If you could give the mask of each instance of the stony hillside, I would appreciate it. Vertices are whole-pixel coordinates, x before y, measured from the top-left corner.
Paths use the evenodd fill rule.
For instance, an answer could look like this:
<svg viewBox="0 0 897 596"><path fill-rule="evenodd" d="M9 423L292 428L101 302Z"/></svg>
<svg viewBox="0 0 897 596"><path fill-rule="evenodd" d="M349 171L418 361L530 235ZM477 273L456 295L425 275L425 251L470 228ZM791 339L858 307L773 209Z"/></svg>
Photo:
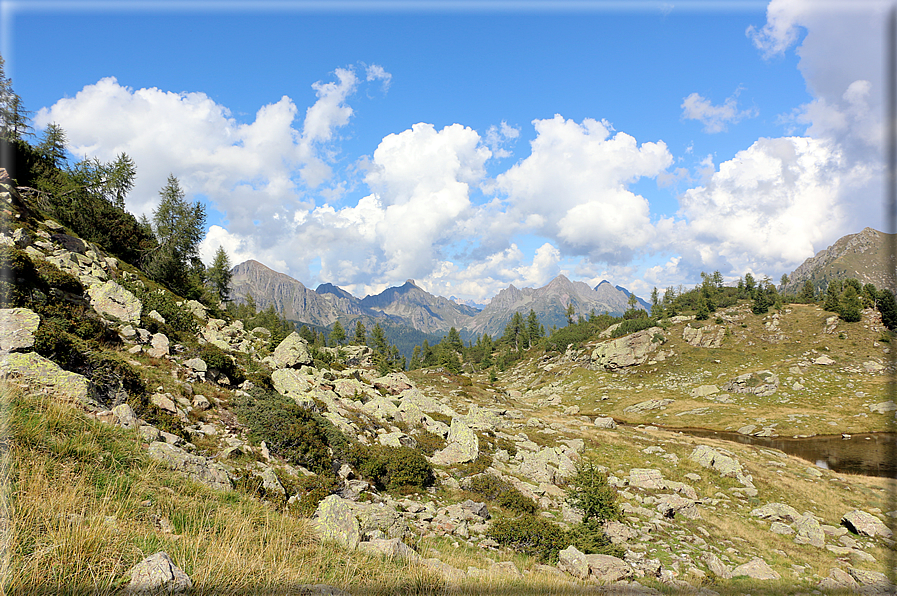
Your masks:
<svg viewBox="0 0 897 596"><path fill-rule="evenodd" d="M893 254L894 246L894 237L868 227L858 233L845 236L803 263L789 275L789 282L785 288L788 293L798 294L808 279L817 290L824 290L829 280L838 279L857 278L862 284L871 283L878 288L887 288L897 292L894 278L887 275L887 263L893 271L897 264L897 255Z"/></svg>
<svg viewBox="0 0 897 596"><path fill-rule="evenodd" d="M196 594L551 594L618 593L782 594L886 592L894 546L887 483L879 478L836 473L773 449L667 431L659 425L738 430L746 436L860 432L887 428L897 409L884 390L891 365L890 340L872 310L858 323L843 323L812 306L797 305L763 316L739 304L702 323L679 316L637 333L611 339L613 329L563 353L533 352L491 381L485 373L453 376L438 368L378 376L365 346L314 349L295 333L273 346L266 328L250 328L196 302L182 300L51 220L18 212L19 196L7 180L0 196L13 214L0 235L0 250L17 283L8 289L16 306L0 310L0 369L10 417L3 472L15 489L0 498L8 535L3 590L14 594L188 592Z"/></svg>

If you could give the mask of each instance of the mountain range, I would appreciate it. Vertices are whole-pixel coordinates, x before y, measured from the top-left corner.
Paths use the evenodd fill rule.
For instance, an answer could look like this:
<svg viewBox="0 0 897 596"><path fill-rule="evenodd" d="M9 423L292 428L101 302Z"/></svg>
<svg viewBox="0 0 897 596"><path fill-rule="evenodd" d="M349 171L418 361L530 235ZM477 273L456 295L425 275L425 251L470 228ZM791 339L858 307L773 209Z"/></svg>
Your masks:
<svg viewBox="0 0 897 596"><path fill-rule="evenodd" d="M581 281L572 281L561 274L541 288L518 288L512 285L501 291L481 309L429 293L410 279L400 286L388 288L379 294L358 298L333 284L325 283L312 290L288 275L274 271L257 261L248 260L232 268L232 296L239 303L251 294L259 308L264 309L271 305L288 320L320 328L328 328L338 320L351 332L350 326L359 320L369 327L379 323L391 340L402 337L408 340L408 350L425 339L436 341L453 327L467 340L484 333L500 335L516 311L525 315L532 309L546 329L565 325L568 305L573 304L577 316L587 316L591 312L620 315L627 310L630 292L605 280L593 288ZM896 237L866 227L859 233L845 236L803 263L790 276L785 291L796 295L808 279L820 290L824 290L829 280L853 277L881 288L897 289L886 274L885 255L889 254L892 271L897 261L891 247ZM650 311L650 304L637 297L639 307Z"/></svg>
<svg viewBox="0 0 897 596"><path fill-rule="evenodd" d="M628 309L629 292L604 280L594 288L583 282L570 280L561 274L543 287L519 289L512 285L500 292L482 310L432 294L421 288L411 279L400 286L388 288L379 294L358 298L331 283L321 284L314 290L285 274L277 272L254 260L248 260L232 268L232 296L238 302L243 302L251 294L258 308L263 309L271 305L287 319L317 327L328 327L338 320L346 327L359 319L366 324L380 323L385 330L405 326L437 339L454 327L467 339L485 333L492 335L500 334L516 312L527 314L531 308L546 328L565 325L568 305L573 304L577 316L587 316L592 311L620 315ZM638 308L646 308L646 303L639 299Z"/></svg>

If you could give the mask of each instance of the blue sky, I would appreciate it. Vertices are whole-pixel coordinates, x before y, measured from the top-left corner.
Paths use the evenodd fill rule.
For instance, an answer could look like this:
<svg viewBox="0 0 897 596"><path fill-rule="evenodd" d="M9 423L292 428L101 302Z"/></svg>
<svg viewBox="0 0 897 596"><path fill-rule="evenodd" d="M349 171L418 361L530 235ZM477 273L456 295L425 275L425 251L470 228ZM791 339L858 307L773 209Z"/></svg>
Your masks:
<svg viewBox="0 0 897 596"><path fill-rule="evenodd" d="M137 162L138 183L126 202L134 214L151 214L169 172L177 176L191 199L207 203L209 231L203 246L204 259L223 245L234 263L252 257L313 287L330 281L361 297L412 278L432 293L483 302L508 285L541 286L560 273L595 285L603 278L647 296L652 287L692 286L702 271L720 270L729 281L747 272L776 279L841 236L871 226L881 229L882 55L885 2L784 1L723 3L571 3L561 10L548 3L344 3L336 11L314 3L30 2L2 3L2 50L15 90L33 113L36 131L55 121L67 131L72 155L111 159L124 150Z"/></svg>

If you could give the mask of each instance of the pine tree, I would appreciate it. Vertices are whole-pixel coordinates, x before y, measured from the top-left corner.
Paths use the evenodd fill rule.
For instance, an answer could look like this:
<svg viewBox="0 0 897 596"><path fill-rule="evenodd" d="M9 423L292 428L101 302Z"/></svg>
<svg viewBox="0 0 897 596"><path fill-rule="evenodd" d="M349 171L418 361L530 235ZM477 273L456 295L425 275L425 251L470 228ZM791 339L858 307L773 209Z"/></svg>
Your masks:
<svg viewBox="0 0 897 596"><path fill-rule="evenodd" d="M836 280L831 280L828 284L823 309L827 311L839 313L841 308L840 301L840 292L841 284Z"/></svg>
<svg viewBox="0 0 897 596"><path fill-rule="evenodd" d="M531 309L527 318L527 322L526 323L529 340L531 345L540 339L545 334L539 323L538 318L533 309Z"/></svg>
<svg viewBox="0 0 897 596"><path fill-rule="evenodd" d="M575 308L573 303L571 302L568 306L566 310L566 317L568 326L573 324L573 318L575 314Z"/></svg>
<svg viewBox="0 0 897 596"><path fill-rule="evenodd" d="M855 286L851 284L847 284L846 288L840 298L841 309L839 313L841 319L847 322L857 322L861 320L861 304Z"/></svg>
<svg viewBox="0 0 897 596"><path fill-rule="evenodd" d="M198 257L198 246L203 237L206 214L204 206L198 202L191 205L186 201L184 192L174 176L170 175L166 185L160 192L161 202L153 214L153 230L159 245L147 258L143 269L155 280L167 285L182 295L190 293L188 267Z"/></svg>
<svg viewBox="0 0 897 596"><path fill-rule="evenodd" d="M55 123L50 123L44 131L43 137L37 149L40 154L51 162L54 168L61 168L66 160L66 151L67 139L64 129L59 125Z"/></svg>
<svg viewBox="0 0 897 596"><path fill-rule="evenodd" d="M208 270L206 276L209 282L212 286L218 298L223 303L230 301L230 285L232 277L231 270L231 265L227 253L220 245L217 250L212 264Z"/></svg>
<svg viewBox="0 0 897 596"><path fill-rule="evenodd" d="M330 336L331 345L335 347L342 346L346 338L346 334L344 329L339 320L334 323Z"/></svg>
<svg viewBox="0 0 897 596"><path fill-rule="evenodd" d="M451 327L447 336L446 341L448 347L457 352L462 352L464 347L462 341L458 332L455 327Z"/></svg>
<svg viewBox="0 0 897 596"><path fill-rule="evenodd" d="M806 304L809 304L815 302L815 288L810 280L806 280L800 294L798 298L799 302Z"/></svg>
<svg viewBox="0 0 897 596"><path fill-rule="evenodd" d="M356 324L354 336L352 343L356 345L366 345L366 329L362 321L358 320Z"/></svg>
<svg viewBox="0 0 897 596"><path fill-rule="evenodd" d="M893 330L897 329L897 300L892 292L888 289L883 289L877 293L877 307L882 316L882 322L888 329Z"/></svg>

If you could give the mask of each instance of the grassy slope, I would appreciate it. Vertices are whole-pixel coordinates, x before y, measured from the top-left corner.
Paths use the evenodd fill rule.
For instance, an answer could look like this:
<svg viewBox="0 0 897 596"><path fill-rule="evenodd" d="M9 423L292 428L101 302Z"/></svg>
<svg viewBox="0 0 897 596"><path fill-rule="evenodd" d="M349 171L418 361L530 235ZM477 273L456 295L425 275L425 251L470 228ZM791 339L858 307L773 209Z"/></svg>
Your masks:
<svg viewBox="0 0 897 596"><path fill-rule="evenodd" d="M862 369L862 363L871 361L888 366L892 345L881 341L883 335L866 319L857 323L839 322L833 334L824 333L826 319L833 315L815 306L794 304L787 307L780 316L779 328L786 338L778 342L764 326L773 315L753 315L745 305L724 310L737 321L725 324L729 332L719 349L694 348L682 340L683 323L672 325L666 334L668 340L660 349L674 352L674 356L656 364L647 364L616 372L595 372L575 364L562 365L549 373L531 364L508 378L507 387L525 390L558 381L555 392L562 396L564 405L578 405L583 413L608 416L634 423L652 423L678 427L700 427L718 430L734 430L751 423L760 427L776 423L775 432L780 436L871 432L889 430L894 416L870 412L869 406L889 399L887 374L871 374ZM723 385L738 375L768 369L780 376L780 386L777 392L767 397L731 393L733 403L719 403L711 398L692 397L689 392L701 385ZM624 412L627 407L654 398L676 400L665 409L636 414ZM821 366L807 363L824 354L835 360L835 365ZM806 389L791 389L797 381ZM714 316L704 323L714 324Z"/></svg>

